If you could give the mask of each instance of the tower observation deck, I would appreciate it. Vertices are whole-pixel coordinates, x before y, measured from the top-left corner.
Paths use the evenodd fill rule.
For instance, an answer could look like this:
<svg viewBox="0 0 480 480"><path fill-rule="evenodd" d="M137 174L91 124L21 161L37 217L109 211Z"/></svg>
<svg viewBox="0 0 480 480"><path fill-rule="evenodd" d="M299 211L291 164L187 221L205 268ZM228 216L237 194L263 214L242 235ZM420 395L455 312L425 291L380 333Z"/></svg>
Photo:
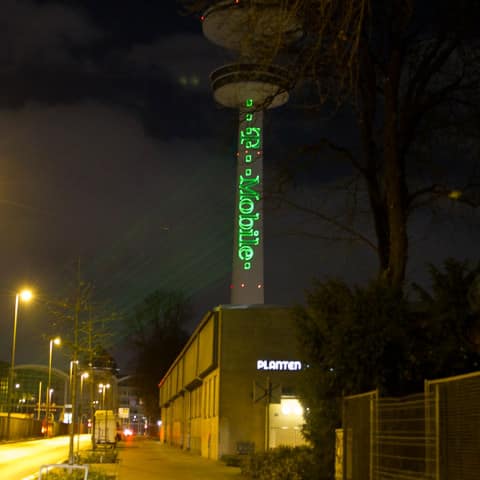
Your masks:
<svg viewBox="0 0 480 480"><path fill-rule="evenodd" d="M274 63L273 59L265 56L266 52L280 52L282 48L300 37L301 29L295 16L281 0L221 0L213 3L202 15L203 33L211 42L238 53L239 59L238 63L223 66L211 73L211 82L214 99L220 105L239 110L239 116L233 260L232 265L231 304L264 304L263 209L263 114L265 110L281 106L287 102L289 97L290 75L286 69Z"/></svg>

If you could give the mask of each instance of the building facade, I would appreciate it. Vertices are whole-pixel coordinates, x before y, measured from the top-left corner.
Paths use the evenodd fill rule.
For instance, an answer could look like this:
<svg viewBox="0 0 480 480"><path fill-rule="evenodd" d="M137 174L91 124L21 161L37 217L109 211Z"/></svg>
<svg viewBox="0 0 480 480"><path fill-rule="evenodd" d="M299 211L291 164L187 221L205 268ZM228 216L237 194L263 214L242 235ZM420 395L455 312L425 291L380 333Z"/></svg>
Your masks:
<svg viewBox="0 0 480 480"><path fill-rule="evenodd" d="M301 431L303 420L303 410L296 396L297 386L302 367L297 351L292 317L290 309L261 305L249 305L231 306L218 306L205 315L184 348L160 383L160 401L162 424L160 435L164 442L190 450L209 458L218 459L224 455L260 451L282 445L299 445L305 443Z"/></svg>
<svg viewBox="0 0 480 480"><path fill-rule="evenodd" d="M144 405L134 376L127 376L118 380L118 418L121 425L130 428L135 435L143 435L147 430L149 425L144 410Z"/></svg>

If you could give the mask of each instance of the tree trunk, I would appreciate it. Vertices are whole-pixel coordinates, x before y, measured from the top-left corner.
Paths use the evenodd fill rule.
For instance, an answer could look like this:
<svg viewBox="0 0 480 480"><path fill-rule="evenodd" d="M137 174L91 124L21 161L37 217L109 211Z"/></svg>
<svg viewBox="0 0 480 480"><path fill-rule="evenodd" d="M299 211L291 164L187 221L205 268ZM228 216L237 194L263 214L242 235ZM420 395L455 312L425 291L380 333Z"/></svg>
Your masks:
<svg viewBox="0 0 480 480"><path fill-rule="evenodd" d="M408 253L408 241L406 225L407 221L406 200L407 189L405 179L405 168L399 151L398 136L398 91L401 63L401 52L397 50L392 50L387 76L385 80L384 139L384 158L385 172L384 172L389 232L389 258L387 270L383 274L387 282L394 287L401 288L405 277L405 272Z"/></svg>
<svg viewBox="0 0 480 480"><path fill-rule="evenodd" d="M377 77L372 59L366 42L362 41L359 48L360 54L358 94L358 123L361 136L363 173L368 192L370 207L372 212L377 243L377 254L379 261L380 272L387 271L389 260L389 228L384 196L379 179L378 151L373 134L376 113L377 91Z"/></svg>

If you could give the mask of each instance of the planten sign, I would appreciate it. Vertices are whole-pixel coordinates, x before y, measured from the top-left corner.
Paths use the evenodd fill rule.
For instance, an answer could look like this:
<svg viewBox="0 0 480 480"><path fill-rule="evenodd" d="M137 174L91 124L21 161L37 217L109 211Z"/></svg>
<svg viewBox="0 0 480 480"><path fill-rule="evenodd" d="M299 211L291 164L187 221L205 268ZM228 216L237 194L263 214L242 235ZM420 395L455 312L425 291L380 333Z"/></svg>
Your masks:
<svg viewBox="0 0 480 480"><path fill-rule="evenodd" d="M280 360L257 360L257 370L262 370L285 371L297 371L302 369L302 365L300 361Z"/></svg>

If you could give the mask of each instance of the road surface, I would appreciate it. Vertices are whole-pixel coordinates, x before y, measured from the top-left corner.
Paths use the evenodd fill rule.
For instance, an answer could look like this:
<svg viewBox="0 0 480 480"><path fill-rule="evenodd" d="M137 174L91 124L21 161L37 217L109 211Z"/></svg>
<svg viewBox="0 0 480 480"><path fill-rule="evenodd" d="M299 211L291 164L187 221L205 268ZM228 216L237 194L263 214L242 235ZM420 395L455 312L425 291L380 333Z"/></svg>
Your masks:
<svg viewBox="0 0 480 480"><path fill-rule="evenodd" d="M43 439L20 442L0 444L0 480L29 480L37 478L41 465L53 463L62 463L68 459L69 445L69 436L61 436L48 439ZM91 446L91 438L90 434L80 435L80 449L84 449ZM77 435L74 444L76 451L77 445Z"/></svg>

